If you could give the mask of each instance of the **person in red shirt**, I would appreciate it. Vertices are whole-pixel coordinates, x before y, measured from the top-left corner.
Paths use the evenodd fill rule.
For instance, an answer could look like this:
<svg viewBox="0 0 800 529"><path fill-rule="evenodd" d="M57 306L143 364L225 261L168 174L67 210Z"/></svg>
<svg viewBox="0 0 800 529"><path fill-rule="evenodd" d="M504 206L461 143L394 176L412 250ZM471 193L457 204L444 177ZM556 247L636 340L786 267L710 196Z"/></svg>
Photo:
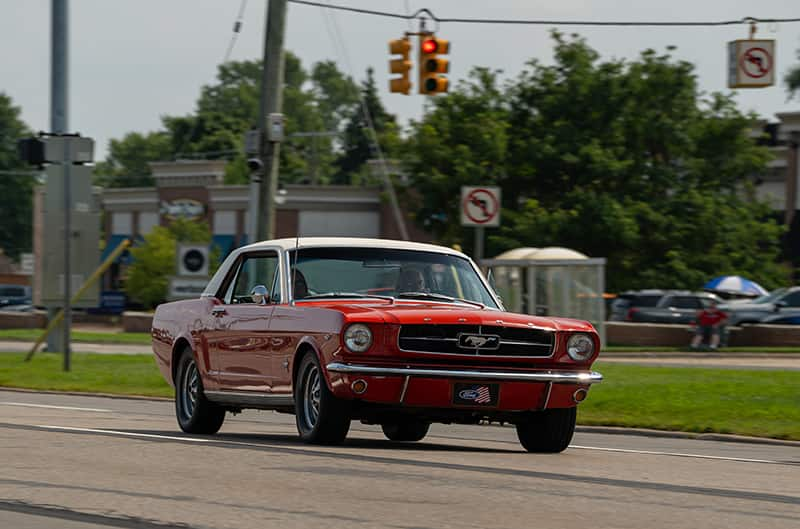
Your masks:
<svg viewBox="0 0 800 529"><path fill-rule="evenodd" d="M691 343L691 349L697 349L701 343L705 338L709 340L711 349L717 349L720 341L720 333L722 325L727 318L727 315L717 307L717 302L712 299L709 306L698 312L696 320L697 326L696 333Z"/></svg>

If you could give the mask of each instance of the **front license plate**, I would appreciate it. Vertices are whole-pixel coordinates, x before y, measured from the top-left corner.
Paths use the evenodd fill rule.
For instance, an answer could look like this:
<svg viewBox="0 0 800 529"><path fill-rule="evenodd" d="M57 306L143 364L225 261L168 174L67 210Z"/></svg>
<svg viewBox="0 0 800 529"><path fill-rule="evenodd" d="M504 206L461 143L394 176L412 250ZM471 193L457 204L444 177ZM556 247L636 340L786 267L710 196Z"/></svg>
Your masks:
<svg viewBox="0 0 800 529"><path fill-rule="evenodd" d="M498 401L499 389L499 384L473 383L455 383L453 389L453 403L457 405L482 406L496 406Z"/></svg>

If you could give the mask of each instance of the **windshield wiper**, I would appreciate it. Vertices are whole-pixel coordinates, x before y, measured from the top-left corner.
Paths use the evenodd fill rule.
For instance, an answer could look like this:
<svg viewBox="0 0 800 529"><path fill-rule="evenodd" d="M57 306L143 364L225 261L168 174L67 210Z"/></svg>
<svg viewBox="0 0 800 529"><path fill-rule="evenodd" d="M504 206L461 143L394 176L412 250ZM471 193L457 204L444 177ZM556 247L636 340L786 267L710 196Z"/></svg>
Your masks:
<svg viewBox="0 0 800 529"><path fill-rule="evenodd" d="M448 302L459 302L474 305L483 308L487 307L484 304L476 301L453 297L439 294L424 292L403 292L396 295L397 298L410 298L429 299Z"/></svg>
<svg viewBox="0 0 800 529"><path fill-rule="evenodd" d="M371 298L387 300L393 302L394 298L390 296L371 294L365 294L353 292L333 292L329 292L310 295L298 299L295 301L299 301L313 299L336 298Z"/></svg>

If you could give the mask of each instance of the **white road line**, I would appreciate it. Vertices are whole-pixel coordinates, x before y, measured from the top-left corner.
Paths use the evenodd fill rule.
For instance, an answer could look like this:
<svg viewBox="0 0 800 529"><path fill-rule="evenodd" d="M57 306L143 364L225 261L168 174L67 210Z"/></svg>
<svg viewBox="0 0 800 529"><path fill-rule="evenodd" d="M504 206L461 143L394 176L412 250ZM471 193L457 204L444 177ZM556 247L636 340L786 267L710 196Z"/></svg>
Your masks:
<svg viewBox="0 0 800 529"><path fill-rule="evenodd" d="M135 437L152 438L203 443L218 441L214 439L209 439L185 437L171 436L120 431L115 430L86 428L46 425L35 425L35 427L44 429L55 430L83 432L90 433L109 434L130 437Z"/></svg>
<svg viewBox="0 0 800 529"><path fill-rule="evenodd" d="M569 448L612 452L651 455L680 457L740 462L762 463L769 464L784 464L787 462L781 461L730 457L695 454L666 452L641 450L625 449L573 445L569 445Z"/></svg>
<svg viewBox="0 0 800 529"><path fill-rule="evenodd" d="M104 434L136 438L153 438L186 442L209 443L218 442L238 446L261 448L273 445L235 441L224 439L215 439L184 437L130 432L114 430L47 425L34 425L42 429ZM682 453L624 449L573 445L569 445L569 448L577 449L648 455L680 457L738 462L785 465L785 461L755 459ZM297 448L298 452L302 452L303 448Z"/></svg>
<svg viewBox="0 0 800 529"><path fill-rule="evenodd" d="M114 410L106 409L90 408L76 407L64 406L48 405L28 403L16 402L8 402L0 401L0 405L28 407L42 408L66 410L78 411L101 412L105 412L110 413Z"/></svg>

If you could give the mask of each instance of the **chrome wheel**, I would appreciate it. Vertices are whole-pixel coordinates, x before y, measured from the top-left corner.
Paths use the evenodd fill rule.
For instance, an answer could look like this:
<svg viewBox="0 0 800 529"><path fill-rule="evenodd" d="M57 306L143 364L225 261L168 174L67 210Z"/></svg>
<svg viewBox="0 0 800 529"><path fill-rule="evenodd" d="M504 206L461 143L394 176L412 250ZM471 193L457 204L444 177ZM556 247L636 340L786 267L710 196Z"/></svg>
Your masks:
<svg viewBox="0 0 800 529"><path fill-rule="evenodd" d="M181 390L182 395L181 402L181 410L184 418L188 420L192 417L197 403L199 384L199 377L196 365L193 361L188 365L183 378Z"/></svg>
<svg viewBox="0 0 800 529"><path fill-rule="evenodd" d="M300 362L300 367L297 371L294 388L296 423L301 439L306 442L322 444L339 444L345 439L351 422L350 413L350 403L335 396L328 387L323 369L314 354L309 353L304 355Z"/></svg>
<svg viewBox="0 0 800 529"><path fill-rule="evenodd" d="M319 371L315 365L311 365L306 372L303 385L304 391L303 407L304 409L303 418L305 425L309 430L313 429L317 422L319 415L321 395L320 380Z"/></svg>
<svg viewBox="0 0 800 529"><path fill-rule="evenodd" d="M190 433L212 434L217 432L223 423L226 413L225 409L208 400L204 394L202 376L195 359L190 350L186 349L181 354L175 379L175 410L179 425L183 431Z"/></svg>

